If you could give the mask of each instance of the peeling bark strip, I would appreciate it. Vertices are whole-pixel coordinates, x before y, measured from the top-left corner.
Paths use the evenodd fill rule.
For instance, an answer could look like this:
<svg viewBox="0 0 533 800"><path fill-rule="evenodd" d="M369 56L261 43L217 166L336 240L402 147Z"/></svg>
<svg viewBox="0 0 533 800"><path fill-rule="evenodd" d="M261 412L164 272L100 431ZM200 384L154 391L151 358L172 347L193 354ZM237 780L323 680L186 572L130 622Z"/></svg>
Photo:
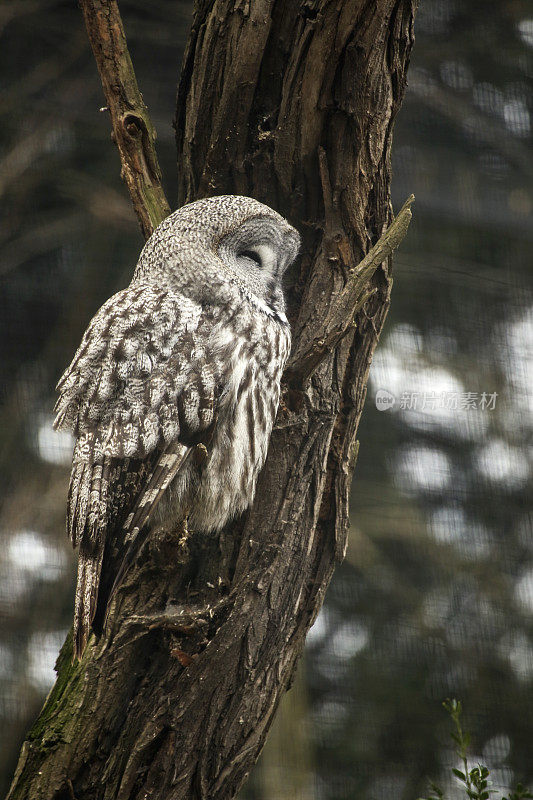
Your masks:
<svg viewBox="0 0 533 800"><path fill-rule="evenodd" d="M390 222L390 153L392 126L405 89L416 0L198 0L178 93L176 127L181 202L216 193L246 193L275 207L303 232L304 248L298 272L289 277L288 297L295 344L280 411L252 511L218 537L192 537L185 547L176 537L152 536L117 597L106 636L89 645L80 664L72 664L69 638L58 660L58 680L24 746L9 799L13 800L133 800L140 797L161 800L229 800L234 797L261 750L278 702L288 686L308 630L321 605L336 561L344 556L348 523L348 495L357 452L356 432L365 397L369 365L388 307L391 283L389 255L409 223L408 205L376 249L357 267ZM97 59L99 37L128 60L121 26L93 27L92 9L116 9L113 3L82 1ZM102 76L123 164L136 161L120 138L125 110L112 94L119 89ZM146 153L139 169L157 186L157 172ZM151 207L126 173L129 190L145 210ZM135 99L133 103L149 132L147 144L153 144L152 127ZM155 220L148 210L142 226L146 233Z"/></svg>

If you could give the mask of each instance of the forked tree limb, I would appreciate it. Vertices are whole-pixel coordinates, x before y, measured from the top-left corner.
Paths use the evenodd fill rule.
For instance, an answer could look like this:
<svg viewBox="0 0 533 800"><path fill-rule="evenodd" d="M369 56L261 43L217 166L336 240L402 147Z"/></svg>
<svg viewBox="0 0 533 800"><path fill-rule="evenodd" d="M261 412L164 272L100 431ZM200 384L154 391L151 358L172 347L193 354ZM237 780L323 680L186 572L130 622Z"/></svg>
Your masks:
<svg viewBox="0 0 533 800"><path fill-rule="evenodd" d="M261 750L280 699L289 685L309 628L318 613L336 563L344 557L349 523L348 500L358 447L356 434L365 399L369 367L388 309L392 279L390 254L402 237L411 215L407 206L391 224L390 161L393 122L403 99L417 0L198 0L179 85L176 122L180 203L223 192L248 195L269 204L294 223L303 235L302 256L287 282L287 302L294 340L293 359L253 507L218 536L194 536L181 548L176 533L154 530L112 605L109 627L99 641L92 638L80 664L71 664L72 643L68 638L58 661L58 679L23 748L9 800L232 800ZM81 2L109 93L131 83L130 64L115 3ZM117 139L123 163L150 164L150 148L132 151ZM108 96L114 126L121 132L123 113L139 107ZM164 207L146 203L143 230L148 233ZM102 53L117 46L121 55L106 68ZM136 203L145 196L124 174ZM152 131L143 109L141 128Z"/></svg>
<svg viewBox="0 0 533 800"><path fill-rule="evenodd" d="M100 75L112 126L113 138L118 148L122 167L121 174L127 187L144 236L148 238L154 229L171 212L162 185L162 178L155 148L156 132L138 86L127 45L124 29L116 0L79 0L89 39Z"/></svg>

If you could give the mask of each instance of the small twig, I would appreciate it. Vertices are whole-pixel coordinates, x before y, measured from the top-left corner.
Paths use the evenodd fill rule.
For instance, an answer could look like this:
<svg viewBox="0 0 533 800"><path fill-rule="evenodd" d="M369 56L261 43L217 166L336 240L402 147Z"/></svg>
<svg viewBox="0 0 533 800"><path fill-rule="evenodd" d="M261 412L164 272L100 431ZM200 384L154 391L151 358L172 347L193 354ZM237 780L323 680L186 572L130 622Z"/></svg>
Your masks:
<svg viewBox="0 0 533 800"><path fill-rule="evenodd" d="M290 382L307 380L323 359L338 343L354 324L354 317L363 307L370 297L375 293L375 289L369 289L368 284L377 269L394 251L405 237L412 215L410 207L414 200L413 194L405 202L397 216L385 232L362 260L357 267L349 270L348 279L343 289L332 301L327 315L320 323L312 339L296 350L288 366L287 375Z"/></svg>
<svg viewBox="0 0 533 800"><path fill-rule="evenodd" d="M88 35L100 75L113 130L113 138L118 148L122 166L121 174L126 184L144 236L148 238L154 229L169 213L170 209L161 184L161 174L155 149L156 133L138 87L133 67L128 50L123 26L116 0L80 0Z"/></svg>

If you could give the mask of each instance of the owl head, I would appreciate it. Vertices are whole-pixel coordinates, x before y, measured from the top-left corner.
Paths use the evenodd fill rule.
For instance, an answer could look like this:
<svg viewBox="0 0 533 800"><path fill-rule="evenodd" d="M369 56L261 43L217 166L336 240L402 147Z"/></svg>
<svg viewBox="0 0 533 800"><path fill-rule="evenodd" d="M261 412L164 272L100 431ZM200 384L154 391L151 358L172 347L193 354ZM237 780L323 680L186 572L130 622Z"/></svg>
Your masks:
<svg viewBox="0 0 533 800"><path fill-rule="evenodd" d="M284 310L282 280L284 272L297 256L300 245L300 235L283 217L269 207L251 198L233 195L226 195L199 200L182 207L165 219L156 229L143 248L134 276L134 281L145 280L164 281L195 299L212 302L223 299L224 292L237 288L261 306L275 314L282 314Z"/></svg>

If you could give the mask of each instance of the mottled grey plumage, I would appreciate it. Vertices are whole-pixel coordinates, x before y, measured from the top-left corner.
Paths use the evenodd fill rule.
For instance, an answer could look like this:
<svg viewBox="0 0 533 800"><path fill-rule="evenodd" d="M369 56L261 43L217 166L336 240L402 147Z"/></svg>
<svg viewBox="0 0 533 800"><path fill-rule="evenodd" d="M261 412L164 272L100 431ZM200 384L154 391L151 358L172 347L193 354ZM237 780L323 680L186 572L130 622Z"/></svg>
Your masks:
<svg viewBox="0 0 533 800"><path fill-rule="evenodd" d="M248 197L224 196L194 202L167 217L144 246L131 284L108 300L92 319L71 364L59 382L55 427L73 429L76 439L68 501L67 528L74 545L80 547L75 616L75 651L82 654L92 624L101 627L110 596L154 522L176 527L188 513L189 528L206 532L219 530L229 519L245 510L253 499L257 476L263 464L279 400L281 374L290 350L290 330L285 316L281 280L286 267L297 257L299 234L276 212ZM200 473L193 459L194 445L204 442L209 454Z"/></svg>

